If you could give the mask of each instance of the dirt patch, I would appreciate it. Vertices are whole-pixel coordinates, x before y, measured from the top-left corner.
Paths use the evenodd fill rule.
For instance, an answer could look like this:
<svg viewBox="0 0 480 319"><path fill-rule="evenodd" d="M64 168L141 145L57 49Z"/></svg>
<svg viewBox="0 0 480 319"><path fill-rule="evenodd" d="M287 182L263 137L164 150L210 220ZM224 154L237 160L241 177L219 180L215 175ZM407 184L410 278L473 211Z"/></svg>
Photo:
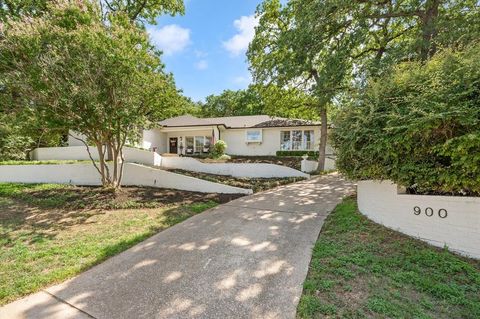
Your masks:
<svg viewBox="0 0 480 319"><path fill-rule="evenodd" d="M239 178L230 176L202 173L183 170L177 169L170 169L169 171L180 174L202 179L213 182L246 189L251 189L255 192L263 191L269 189L280 186L300 181L306 179L302 177L272 178Z"/></svg>
<svg viewBox="0 0 480 319"><path fill-rule="evenodd" d="M97 187L85 187L64 185L60 187L48 188L35 187L22 189L22 191L0 197L13 199L19 204L24 204L38 208L58 208L66 210L114 209L133 208L154 208L175 205L189 204L193 203L214 201L218 203L224 203L242 196L241 194L223 194L194 192L162 188L142 187L124 187L118 191L114 191Z"/></svg>
<svg viewBox="0 0 480 319"><path fill-rule="evenodd" d="M267 156L233 156L228 162L233 163L261 163L274 164L288 167L299 170L301 169L301 163L302 157L289 157Z"/></svg>

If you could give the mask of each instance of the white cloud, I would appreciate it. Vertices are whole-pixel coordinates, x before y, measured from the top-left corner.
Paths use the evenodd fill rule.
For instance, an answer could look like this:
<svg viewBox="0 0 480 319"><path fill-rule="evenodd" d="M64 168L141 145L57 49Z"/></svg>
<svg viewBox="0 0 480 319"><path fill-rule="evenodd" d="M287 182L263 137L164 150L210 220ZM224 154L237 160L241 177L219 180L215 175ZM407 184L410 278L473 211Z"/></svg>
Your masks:
<svg viewBox="0 0 480 319"><path fill-rule="evenodd" d="M238 32L238 33L228 40L223 43L223 47L233 55L236 56L246 51L250 42L251 42L254 36L255 32L255 27L258 23L258 19L253 15L248 16L243 16L238 19L234 21L234 25Z"/></svg>
<svg viewBox="0 0 480 319"><path fill-rule="evenodd" d="M235 84L242 85L250 84L252 80L251 76L238 76L232 79Z"/></svg>
<svg viewBox="0 0 480 319"><path fill-rule="evenodd" d="M194 53L197 58L203 58L208 56L208 53L200 50L194 50Z"/></svg>
<svg viewBox="0 0 480 319"><path fill-rule="evenodd" d="M161 49L165 55L171 55L175 53L180 52L186 48L190 42L190 29L184 28L174 24L170 25L166 25L159 29L152 27L146 28L149 34L151 39L158 49Z"/></svg>
<svg viewBox="0 0 480 319"><path fill-rule="evenodd" d="M196 69L200 70L204 70L208 68L208 62L205 60L202 60L198 61L195 65Z"/></svg>

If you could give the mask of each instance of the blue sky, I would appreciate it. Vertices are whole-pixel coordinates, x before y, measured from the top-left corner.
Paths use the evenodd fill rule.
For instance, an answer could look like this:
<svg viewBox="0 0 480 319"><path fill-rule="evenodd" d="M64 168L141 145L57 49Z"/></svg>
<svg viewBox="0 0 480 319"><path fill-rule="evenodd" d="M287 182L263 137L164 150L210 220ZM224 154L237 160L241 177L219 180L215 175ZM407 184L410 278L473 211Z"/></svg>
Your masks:
<svg viewBox="0 0 480 319"><path fill-rule="evenodd" d="M158 24L147 28L153 43L160 49L164 51L163 60L166 65L167 70L173 73L178 87L182 89L185 95L191 98L195 101L204 99L207 95L220 93L226 89L239 89L246 88L250 82L251 78L245 54L245 50L254 33L253 28L257 22L253 15L260 0L185 0L186 12L184 16L163 16L157 19Z"/></svg>

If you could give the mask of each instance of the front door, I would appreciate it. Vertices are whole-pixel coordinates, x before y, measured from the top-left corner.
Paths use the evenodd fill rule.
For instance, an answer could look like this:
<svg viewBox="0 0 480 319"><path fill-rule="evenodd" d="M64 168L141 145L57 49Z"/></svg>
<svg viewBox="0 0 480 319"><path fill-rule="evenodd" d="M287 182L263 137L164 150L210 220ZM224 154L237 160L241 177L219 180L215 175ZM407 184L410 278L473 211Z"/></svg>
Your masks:
<svg viewBox="0 0 480 319"><path fill-rule="evenodd" d="M169 139L169 153L177 154L178 153L178 149L177 142L178 144L178 139L177 137L173 137Z"/></svg>

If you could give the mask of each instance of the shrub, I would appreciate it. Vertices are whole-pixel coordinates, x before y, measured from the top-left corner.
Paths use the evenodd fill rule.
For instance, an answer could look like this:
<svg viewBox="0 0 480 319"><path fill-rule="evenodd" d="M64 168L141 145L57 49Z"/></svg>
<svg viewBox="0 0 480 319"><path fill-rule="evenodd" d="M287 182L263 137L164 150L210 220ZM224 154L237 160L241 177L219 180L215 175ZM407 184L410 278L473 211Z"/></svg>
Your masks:
<svg viewBox="0 0 480 319"><path fill-rule="evenodd" d="M318 158L319 154L319 152L317 151L302 151L298 150L296 151L278 151L276 152L276 156L291 156L300 157L306 154L310 157Z"/></svg>
<svg viewBox="0 0 480 319"><path fill-rule="evenodd" d="M480 45L476 44L461 51L443 51L425 63L411 62L400 64L384 77L369 83L358 101L353 105L345 106L338 115L333 136L333 143L337 150L337 168L351 178L360 179L389 179L401 185L413 188L420 192L445 192L475 194L480 194L480 60L478 56Z"/></svg>
<svg viewBox="0 0 480 319"><path fill-rule="evenodd" d="M216 159L224 155L227 148L227 144L222 140L218 140L213 146L211 151L210 153L211 157Z"/></svg>

